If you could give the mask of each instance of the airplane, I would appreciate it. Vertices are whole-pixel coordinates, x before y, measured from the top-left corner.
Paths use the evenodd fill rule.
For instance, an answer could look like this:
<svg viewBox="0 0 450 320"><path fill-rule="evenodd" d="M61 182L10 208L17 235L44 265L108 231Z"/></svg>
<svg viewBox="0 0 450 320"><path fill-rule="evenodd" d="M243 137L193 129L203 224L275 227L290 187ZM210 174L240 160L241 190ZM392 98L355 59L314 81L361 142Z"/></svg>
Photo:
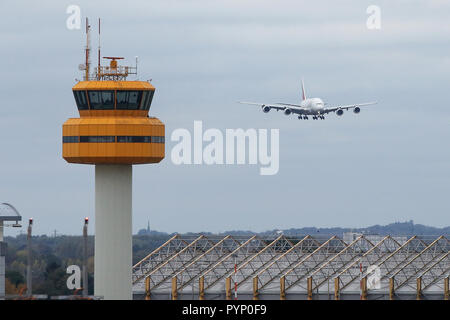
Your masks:
<svg viewBox="0 0 450 320"><path fill-rule="evenodd" d="M309 120L308 116L312 116L312 120L325 119L324 115L334 111L338 116L342 116L345 110L353 109L353 113L357 114L361 111L361 107L375 104L378 102L372 102L339 106L331 107L327 107L321 98L307 98L306 95L303 78L302 80L302 101L298 104L279 103L271 104L251 102L240 102L238 103L253 105L259 105L264 113L268 113L272 108L278 111L282 110L285 115L297 114L299 119Z"/></svg>

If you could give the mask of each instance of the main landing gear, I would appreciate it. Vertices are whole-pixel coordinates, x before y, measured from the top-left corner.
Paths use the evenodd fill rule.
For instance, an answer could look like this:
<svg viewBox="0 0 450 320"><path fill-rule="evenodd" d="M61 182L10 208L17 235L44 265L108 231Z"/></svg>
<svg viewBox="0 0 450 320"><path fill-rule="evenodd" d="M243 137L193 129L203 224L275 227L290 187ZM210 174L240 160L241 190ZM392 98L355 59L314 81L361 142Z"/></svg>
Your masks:
<svg viewBox="0 0 450 320"><path fill-rule="evenodd" d="M326 118L322 115L317 115L319 116L314 115L312 118L313 120L317 120L319 119L323 120ZM309 119L308 116L304 115L306 116L303 116L299 115L298 118L300 120L307 120Z"/></svg>

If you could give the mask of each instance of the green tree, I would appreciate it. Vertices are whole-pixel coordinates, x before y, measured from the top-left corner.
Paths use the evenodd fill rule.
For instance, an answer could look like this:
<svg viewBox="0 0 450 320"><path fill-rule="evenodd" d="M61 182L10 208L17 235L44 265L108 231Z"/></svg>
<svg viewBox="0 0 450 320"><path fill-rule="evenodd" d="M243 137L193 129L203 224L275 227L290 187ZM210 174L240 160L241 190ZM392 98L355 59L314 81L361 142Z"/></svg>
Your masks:
<svg viewBox="0 0 450 320"><path fill-rule="evenodd" d="M12 284L17 288L19 285L24 283L25 282L25 278L24 277L20 272L13 270L8 270L5 272L5 276L10 282Z"/></svg>

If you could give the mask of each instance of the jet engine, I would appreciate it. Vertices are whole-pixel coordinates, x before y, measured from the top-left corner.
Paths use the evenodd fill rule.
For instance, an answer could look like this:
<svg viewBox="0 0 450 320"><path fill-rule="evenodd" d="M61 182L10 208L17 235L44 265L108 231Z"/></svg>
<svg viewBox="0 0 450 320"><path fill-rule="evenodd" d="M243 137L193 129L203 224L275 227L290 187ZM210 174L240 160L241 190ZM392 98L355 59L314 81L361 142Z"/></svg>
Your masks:
<svg viewBox="0 0 450 320"><path fill-rule="evenodd" d="M354 108L353 112L356 114L358 114L360 112L360 108L359 107L355 107L357 108Z"/></svg>
<svg viewBox="0 0 450 320"><path fill-rule="evenodd" d="M264 113L268 113L269 112L271 108L267 106L263 106L262 109Z"/></svg>
<svg viewBox="0 0 450 320"><path fill-rule="evenodd" d="M285 109L284 114L286 115L290 115L292 113L291 109Z"/></svg>
<svg viewBox="0 0 450 320"><path fill-rule="evenodd" d="M342 116L344 112L342 109L338 109L336 112L336 113L338 116Z"/></svg>

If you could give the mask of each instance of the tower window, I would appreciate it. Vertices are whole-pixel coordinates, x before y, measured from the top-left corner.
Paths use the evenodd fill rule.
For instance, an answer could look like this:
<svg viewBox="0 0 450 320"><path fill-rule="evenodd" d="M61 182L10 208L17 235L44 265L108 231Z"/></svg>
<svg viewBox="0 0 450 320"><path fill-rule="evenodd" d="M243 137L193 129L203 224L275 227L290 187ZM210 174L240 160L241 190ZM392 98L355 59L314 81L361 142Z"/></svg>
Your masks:
<svg viewBox="0 0 450 320"><path fill-rule="evenodd" d="M143 95L141 101L141 103L139 109L141 110L145 110L146 102L146 101L148 98L149 91L143 91Z"/></svg>
<svg viewBox="0 0 450 320"><path fill-rule="evenodd" d="M113 110L114 108L114 91L88 91L89 100L90 106L92 110Z"/></svg>
<svg viewBox="0 0 450 320"><path fill-rule="evenodd" d="M115 141L115 136L80 136L80 142L83 143L114 143Z"/></svg>
<svg viewBox="0 0 450 320"><path fill-rule="evenodd" d="M151 139L151 143L165 143L165 137L163 136L152 136Z"/></svg>
<svg viewBox="0 0 450 320"><path fill-rule="evenodd" d="M154 92L154 90L151 90L147 91L143 91L143 95L139 109L142 110L146 110L148 111L150 107Z"/></svg>
<svg viewBox="0 0 450 320"><path fill-rule="evenodd" d="M117 142L122 143L150 143L151 141L151 137L149 136L117 136Z"/></svg>
<svg viewBox="0 0 450 320"><path fill-rule="evenodd" d="M77 106L79 110L86 110L88 109L88 105L85 91L81 91L77 90L79 91L73 91L73 92Z"/></svg>
<svg viewBox="0 0 450 320"><path fill-rule="evenodd" d="M78 143L79 141L79 137L77 136L63 136L63 143Z"/></svg>
<svg viewBox="0 0 450 320"><path fill-rule="evenodd" d="M149 110L151 105L154 94L155 91L153 90L149 92L148 100L146 104L146 109L144 110Z"/></svg>
<svg viewBox="0 0 450 320"><path fill-rule="evenodd" d="M121 91L117 91L117 109L124 110L138 110L141 102L142 96L143 91L129 91L119 90Z"/></svg>
<svg viewBox="0 0 450 320"><path fill-rule="evenodd" d="M165 137L163 136L104 136L63 136L63 143L123 143L165 143Z"/></svg>

